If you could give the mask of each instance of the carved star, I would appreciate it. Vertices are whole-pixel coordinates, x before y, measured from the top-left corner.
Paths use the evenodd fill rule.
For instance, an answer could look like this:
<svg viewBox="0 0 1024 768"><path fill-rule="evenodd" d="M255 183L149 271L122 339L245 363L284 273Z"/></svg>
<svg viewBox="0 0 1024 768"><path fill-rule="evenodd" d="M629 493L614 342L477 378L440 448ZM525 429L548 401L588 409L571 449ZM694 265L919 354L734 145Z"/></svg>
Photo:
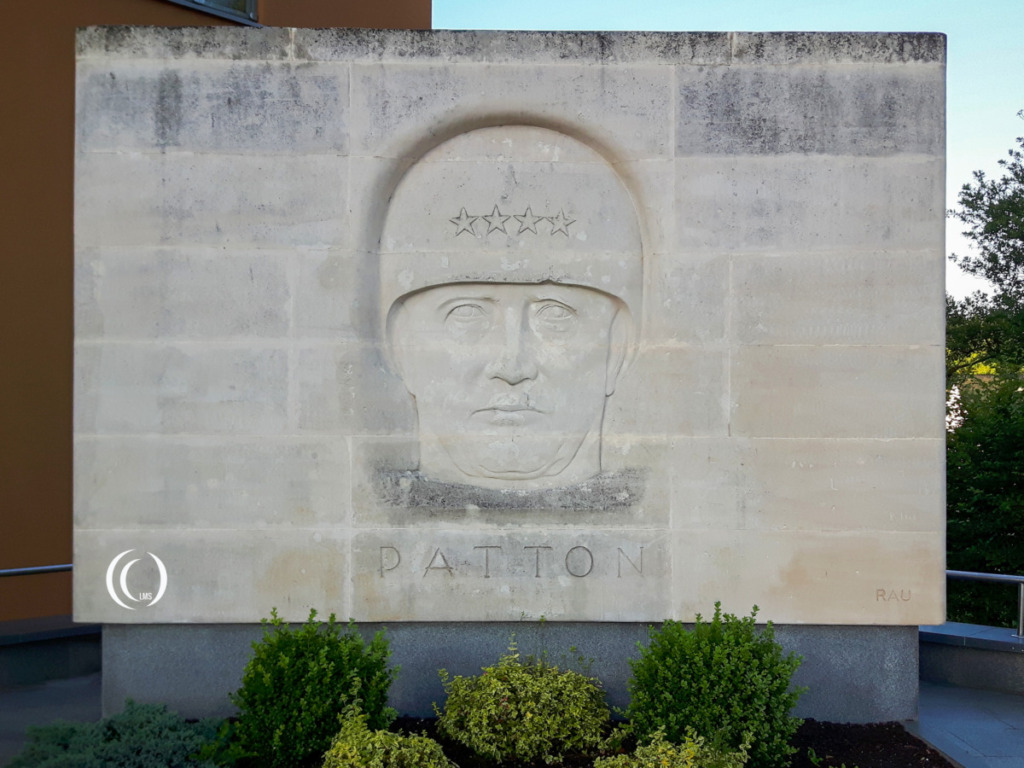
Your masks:
<svg viewBox="0 0 1024 768"><path fill-rule="evenodd" d="M515 215L514 217L520 224L517 234L529 231L537 235L536 223L546 217L533 216L531 206L528 206L523 216Z"/></svg>
<svg viewBox="0 0 1024 768"><path fill-rule="evenodd" d="M463 206L458 217L450 219L450 222L456 225L457 229L455 235L456 237L463 232L468 232L472 235L476 235L473 229L473 224L479 217L469 215Z"/></svg>
<svg viewBox="0 0 1024 768"><path fill-rule="evenodd" d="M576 221L567 217L561 208L558 215L553 217L548 217L552 224L552 235L561 232L567 237L569 237L568 226Z"/></svg>
<svg viewBox="0 0 1024 768"><path fill-rule="evenodd" d="M505 228L505 222L511 216L501 214L497 205L495 205L491 215L481 217L487 222L488 226L487 234L496 230L507 234Z"/></svg>

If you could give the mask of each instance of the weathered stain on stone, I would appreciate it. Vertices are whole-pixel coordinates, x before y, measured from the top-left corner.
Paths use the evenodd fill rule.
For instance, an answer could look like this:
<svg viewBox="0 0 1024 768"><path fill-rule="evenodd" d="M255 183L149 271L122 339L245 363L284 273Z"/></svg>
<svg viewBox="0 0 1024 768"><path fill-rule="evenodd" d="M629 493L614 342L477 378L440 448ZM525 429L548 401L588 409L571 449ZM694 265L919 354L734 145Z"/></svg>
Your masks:
<svg viewBox="0 0 1024 768"><path fill-rule="evenodd" d="M528 60L538 63L570 61L625 64L646 61L665 65L682 64L726 64L729 56L729 34L724 33L584 32L528 31L501 32L483 31L409 30L393 31L333 29L329 30L295 30L295 57L322 61L360 59L377 61L438 59L454 62L513 63Z"/></svg>
<svg viewBox="0 0 1024 768"><path fill-rule="evenodd" d="M514 62L529 58L536 62L576 60L607 64L649 61L665 65L783 64L824 62L945 63L946 37L942 33L676 32L477 31L247 28L189 28L152 30L140 27L91 27L79 31L78 55L98 54L143 55L156 49L169 58L285 59L320 61L361 59L368 60L442 59L454 62Z"/></svg>
<svg viewBox="0 0 1024 768"><path fill-rule="evenodd" d="M78 29L76 48L78 57L101 56L124 58L148 58L156 56L171 59L185 59L192 58L242 60L253 59L280 60L288 58L291 41L291 30L283 28L182 27L176 28L129 26L93 26Z"/></svg>
<svg viewBox="0 0 1024 768"><path fill-rule="evenodd" d="M839 62L906 63L945 63L946 35L939 33L876 33L768 32L759 33L737 32L733 35L733 63L779 64Z"/></svg>
<svg viewBox="0 0 1024 768"><path fill-rule="evenodd" d="M747 153L757 154L798 153L880 156L896 153L929 154L942 152L943 134L939 128L944 110L944 93L941 81L926 78L901 80L891 72L865 71L863 65L850 64L837 69L820 65L802 66L781 79L773 67L726 67L680 79L678 109L680 130L676 134L678 152L685 155Z"/></svg>
<svg viewBox="0 0 1024 768"><path fill-rule="evenodd" d="M538 510L553 509L569 511L619 510L631 507L642 500L645 474L642 469L632 468L615 472L603 473L587 481L564 487L539 490L488 489L467 485L434 481L414 471L378 470L375 479L379 498L385 505L402 509L468 510Z"/></svg>
<svg viewBox="0 0 1024 768"><path fill-rule="evenodd" d="M161 73L158 79L156 101L154 115L156 142L160 147L174 146L179 143L179 136L183 122L182 105L182 82L179 73L173 70L168 70Z"/></svg>

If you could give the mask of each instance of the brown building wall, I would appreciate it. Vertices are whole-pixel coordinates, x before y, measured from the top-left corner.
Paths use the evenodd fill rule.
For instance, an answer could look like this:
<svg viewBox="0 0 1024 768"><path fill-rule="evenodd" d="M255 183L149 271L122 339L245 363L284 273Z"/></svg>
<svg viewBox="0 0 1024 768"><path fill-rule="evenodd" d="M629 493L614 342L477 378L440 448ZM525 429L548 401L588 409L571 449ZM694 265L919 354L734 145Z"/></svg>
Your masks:
<svg viewBox="0 0 1024 768"><path fill-rule="evenodd" d="M73 233L74 73L74 38L77 27L110 24L188 26L231 24L223 20L160 0L79 0L55 3L28 2L4 4L0 29L0 569L72 562L72 450ZM430 28L431 0L344 3L337 0L259 0L259 22L269 26L323 27ZM0 621L71 613L71 575L61 574L0 578Z"/></svg>
<svg viewBox="0 0 1024 768"><path fill-rule="evenodd" d="M259 0L259 20L262 25L273 26L323 28L331 27L395 28L429 29L431 25L431 0L362 0L355 3L350 0Z"/></svg>

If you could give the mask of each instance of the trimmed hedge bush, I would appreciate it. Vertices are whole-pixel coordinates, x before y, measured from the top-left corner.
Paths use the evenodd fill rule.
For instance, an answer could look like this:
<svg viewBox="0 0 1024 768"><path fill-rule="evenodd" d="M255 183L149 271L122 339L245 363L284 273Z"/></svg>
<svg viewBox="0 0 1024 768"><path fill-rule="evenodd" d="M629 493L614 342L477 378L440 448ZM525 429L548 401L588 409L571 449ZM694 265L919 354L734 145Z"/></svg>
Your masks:
<svg viewBox="0 0 1024 768"><path fill-rule="evenodd" d="M324 757L323 768L455 768L454 764L447 759L438 743L424 736L398 734L380 730L369 730L366 715L356 710L350 710L343 719L341 728Z"/></svg>
<svg viewBox="0 0 1024 768"><path fill-rule="evenodd" d="M720 603L716 603L714 617L707 623L698 614L692 631L676 621L666 621L659 630L651 629L649 647L640 646L641 657L630 662L633 676L628 685L630 700L627 712L637 737L643 742L662 729L667 741L682 744L691 731L706 740L713 749L727 753L749 743L749 764L754 768L781 768L788 765L794 751L789 742L802 721L789 715L803 689L790 690L790 680L801 660L793 654L783 655L770 622L760 631L755 627L756 605L750 616L740 619L731 614L722 614Z"/></svg>
<svg viewBox="0 0 1024 768"><path fill-rule="evenodd" d="M649 743L638 747L633 754L601 758L595 761L594 768L742 768L748 759L745 747L733 752L723 752L706 745L703 738L687 735L679 745L666 741L662 730L657 730Z"/></svg>
<svg viewBox="0 0 1024 768"><path fill-rule="evenodd" d="M610 718L610 714L597 681L576 672L564 670L536 659L522 663L513 645L496 666L484 668L479 676L450 678L444 669L440 674L448 697L443 712L439 712L438 729L440 733L468 747L481 756L499 762L513 761L559 763L568 753L592 751L597 748Z"/></svg>
<svg viewBox="0 0 1024 768"><path fill-rule="evenodd" d="M387 707L387 695L397 671L388 668L389 644L380 631L367 645L351 623L347 632L342 632L332 613L326 625L315 621L316 611L312 611L306 623L293 631L274 610L269 620L264 619L264 639L253 643L253 655L244 670L241 688L231 696L239 711L237 730L238 744L261 766L272 768L294 768L317 765L337 732L341 713L350 705L358 704L373 728L386 728L394 718L394 710Z"/></svg>

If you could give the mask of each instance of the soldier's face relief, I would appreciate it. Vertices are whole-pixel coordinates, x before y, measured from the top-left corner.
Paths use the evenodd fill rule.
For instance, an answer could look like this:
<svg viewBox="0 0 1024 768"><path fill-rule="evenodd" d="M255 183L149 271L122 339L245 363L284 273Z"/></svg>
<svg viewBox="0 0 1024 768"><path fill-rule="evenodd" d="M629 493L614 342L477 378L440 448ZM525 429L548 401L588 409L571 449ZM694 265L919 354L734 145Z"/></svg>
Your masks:
<svg viewBox="0 0 1024 768"><path fill-rule="evenodd" d="M600 472L600 434L606 398L613 392L630 333L628 314L619 299L592 289L559 284L469 283L432 287L405 297L392 313L389 332L394 358L406 385L416 401L421 449L420 472L435 479L498 488L541 488L580 482Z"/></svg>

